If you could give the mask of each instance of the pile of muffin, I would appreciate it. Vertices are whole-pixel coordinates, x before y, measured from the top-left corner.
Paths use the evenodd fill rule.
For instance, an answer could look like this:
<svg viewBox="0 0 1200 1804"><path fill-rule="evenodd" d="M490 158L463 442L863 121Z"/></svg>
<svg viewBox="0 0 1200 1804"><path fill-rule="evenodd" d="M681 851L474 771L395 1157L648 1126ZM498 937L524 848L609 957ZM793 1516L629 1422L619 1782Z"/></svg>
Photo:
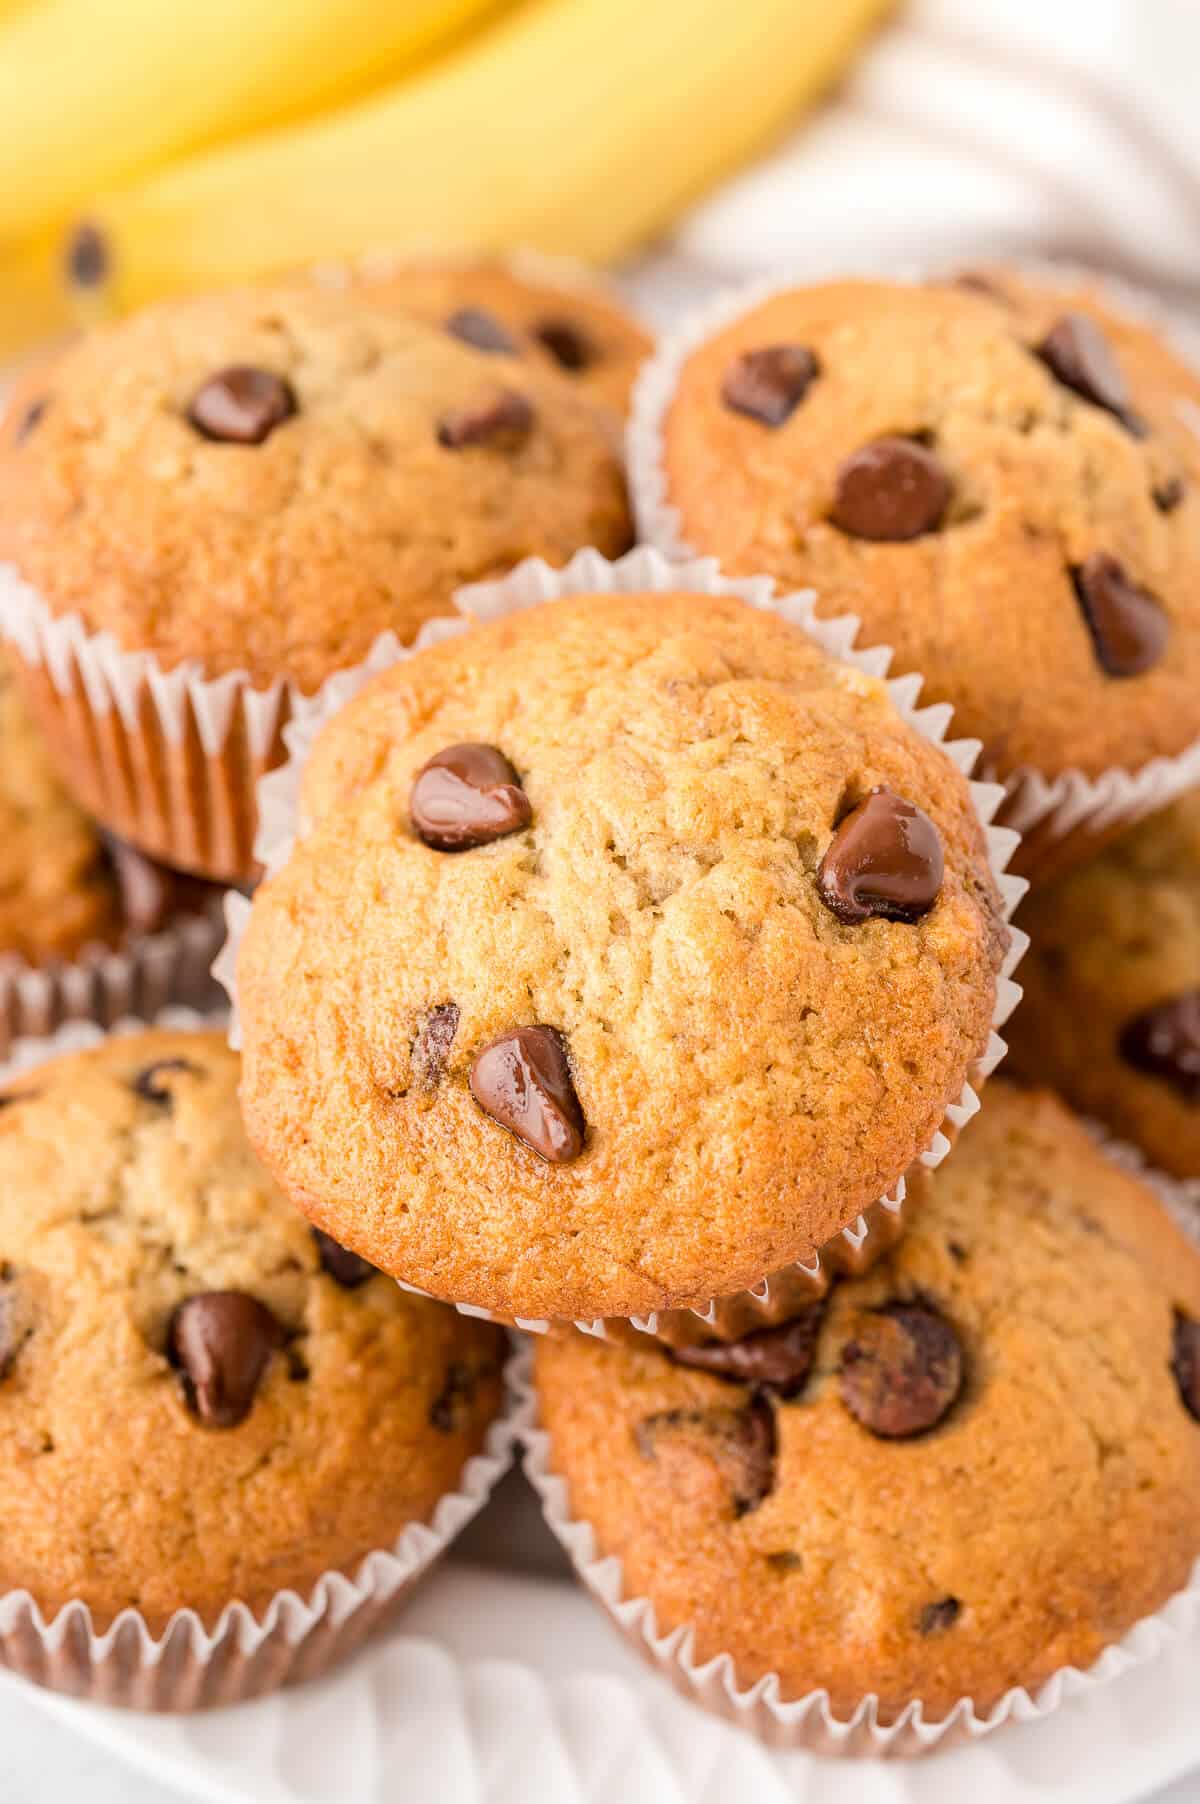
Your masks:
<svg viewBox="0 0 1200 1804"><path fill-rule="evenodd" d="M915 283L863 279L726 299L655 350L610 294L553 270L466 262L312 276L165 304L78 341L21 379L0 432L0 615L13 671L0 699L0 921L14 956L54 974L58 1000L0 1095L0 1659L34 1678L112 1700L182 1709L310 1675L360 1641L485 1499L519 1433L550 1523L620 1628L686 1692L786 1745L900 1752L1005 1719L1018 1691L1052 1702L1066 1669L1087 1669L1191 1586L1200 1551L1200 1252L1187 1231L1188 1181L1200 1170L1200 374L1157 323L1079 278L998 270ZM214 1024L123 1029L67 982L90 941L166 934L228 884L235 1052ZM1009 976L1029 934L1023 1006Z"/></svg>

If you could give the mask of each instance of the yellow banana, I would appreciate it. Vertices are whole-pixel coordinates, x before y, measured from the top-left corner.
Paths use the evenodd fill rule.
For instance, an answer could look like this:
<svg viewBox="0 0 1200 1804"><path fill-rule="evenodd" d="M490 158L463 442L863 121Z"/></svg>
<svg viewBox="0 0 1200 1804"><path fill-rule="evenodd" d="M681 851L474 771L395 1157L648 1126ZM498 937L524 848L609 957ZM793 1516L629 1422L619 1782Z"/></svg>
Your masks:
<svg viewBox="0 0 1200 1804"><path fill-rule="evenodd" d="M501 3L497 0L42 0L11 15L0 28L0 164L11 176L0 188L0 239L12 239L80 207L91 192L127 181L178 153L344 102L375 81L395 76Z"/></svg>
<svg viewBox="0 0 1200 1804"><path fill-rule="evenodd" d="M62 335L78 320L78 310L73 311L59 271L60 244L53 238L44 234L39 239L0 250L0 369L29 346L44 343Z"/></svg>
<svg viewBox="0 0 1200 1804"><path fill-rule="evenodd" d="M174 289L210 285L323 257L352 255L382 243L402 252L500 248L519 242L596 261L616 257L653 234L687 201L770 138L835 77L887 0L530 0L421 75L336 115L184 162L89 209L107 246L107 273L115 303L126 306Z"/></svg>

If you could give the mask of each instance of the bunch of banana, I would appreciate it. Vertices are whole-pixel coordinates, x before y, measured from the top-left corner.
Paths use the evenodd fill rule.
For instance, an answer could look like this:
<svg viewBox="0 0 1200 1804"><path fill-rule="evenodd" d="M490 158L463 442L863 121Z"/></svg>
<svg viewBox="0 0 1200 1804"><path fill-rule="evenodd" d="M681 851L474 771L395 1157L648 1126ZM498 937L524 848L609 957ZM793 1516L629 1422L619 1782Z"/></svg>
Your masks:
<svg viewBox="0 0 1200 1804"><path fill-rule="evenodd" d="M194 7L128 0L0 0L0 162L13 176L0 186L0 286L12 271L17 300L0 303L0 340L20 333L41 284L49 330L73 303L116 310L159 295L386 246L401 253L500 249L520 243L591 260L609 260L647 239L687 201L769 139L838 75L858 40L891 0L452 0L206 0Z"/></svg>

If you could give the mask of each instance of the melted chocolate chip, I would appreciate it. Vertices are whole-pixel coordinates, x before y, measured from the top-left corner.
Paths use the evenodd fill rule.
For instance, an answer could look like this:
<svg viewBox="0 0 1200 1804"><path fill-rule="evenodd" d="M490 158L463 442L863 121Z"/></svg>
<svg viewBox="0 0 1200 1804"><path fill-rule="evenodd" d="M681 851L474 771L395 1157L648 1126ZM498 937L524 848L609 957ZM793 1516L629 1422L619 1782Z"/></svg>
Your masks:
<svg viewBox="0 0 1200 1804"><path fill-rule="evenodd" d="M576 324L565 319L544 319L531 328L535 337L563 369L573 373L579 373L599 361L599 352L593 340Z"/></svg>
<svg viewBox="0 0 1200 1804"><path fill-rule="evenodd" d="M958 1599L952 1596L948 1596L925 1606L921 1612L918 1623L919 1632L923 1637L942 1633L954 1626L961 1612L961 1605Z"/></svg>
<svg viewBox="0 0 1200 1804"><path fill-rule="evenodd" d="M465 307L452 314L445 322L446 329L451 335L485 353L517 354L518 346L513 336L496 316L483 308Z"/></svg>
<svg viewBox="0 0 1200 1804"><path fill-rule="evenodd" d="M741 1517L756 1509L774 1488L777 1439L773 1408L765 1399L755 1396L741 1409L674 1409L658 1412L642 1420L635 1428L635 1440L642 1457L654 1459L664 1441L683 1441L714 1460L729 1483L735 1517Z"/></svg>
<svg viewBox="0 0 1200 1804"><path fill-rule="evenodd" d="M511 764L499 749L486 744L466 743L449 746L429 760L416 775L410 795L410 818L414 831L431 848L445 852L458 852L473 849L526 828L532 820L532 808Z"/></svg>
<svg viewBox="0 0 1200 1804"><path fill-rule="evenodd" d="M193 396L187 411L187 420L204 437L213 441L255 446L261 444L279 426L296 414L298 406L294 391L284 379L272 372L250 366L231 366L214 373Z"/></svg>
<svg viewBox="0 0 1200 1804"><path fill-rule="evenodd" d="M455 450L480 445L514 449L525 440L533 429L535 418L534 408L525 396L514 390L504 390L493 399L474 407L453 410L442 417L437 428L438 442L445 448Z"/></svg>
<svg viewBox="0 0 1200 1804"><path fill-rule="evenodd" d="M132 1081L132 1088L142 1100L169 1107L173 1104L172 1091L161 1081L164 1074L172 1072L180 1072L200 1075L200 1068L187 1059L182 1057L173 1057L154 1062L140 1071Z"/></svg>
<svg viewBox="0 0 1200 1804"><path fill-rule="evenodd" d="M1164 514L1169 514L1175 511L1182 502L1186 492L1186 486L1182 477L1178 475L1174 475L1155 485L1152 490L1152 499L1157 509Z"/></svg>
<svg viewBox="0 0 1200 1804"><path fill-rule="evenodd" d="M938 899L945 871L941 838L931 819L921 810L883 786L877 786L839 822L818 869L817 886L821 901L842 922L855 926L874 916L912 924L930 911Z"/></svg>
<svg viewBox="0 0 1200 1804"><path fill-rule="evenodd" d="M783 424L796 408L819 373L818 360L811 350L800 344L779 344L750 351L739 357L725 374L721 389L721 399L727 407L774 428Z"/></svg>
<svg viewBox="0 0 1200 1804"><path fill-rule="evenodd" d="M0 1111L5 1110L23 1101L34 1099L42 1094L40 1088L27 1088L20 1090L8 1090L0 1095ZM0 1278L4 1275L0 1270Z"/></svg>
<svg viewBox="0 0 1200 1804"><path fill-rule="evenodd" d="M1165 1080L1187 1103L1200 1103L1200 988L1164 1001L1145 1010L1126 1024L1119 1037L1119 1048L1122 1058L1137 1071Z"/></svg>
<svg viewBox="0 0 1200 1804"><path fill-rule="evenodd" d="M734 1342L712 1342L697 1346L670 1349L670 1356L679 1364L695 1368L788 1398L796 1396L804 1387L810 1375L825 1307L823 1300L808 1307L790 1323L756 1332Z"/></svg>
<svg viewBox="0 0 1200 1804"><path fill-rule="evenodd" d="M67 242L64 264L67 281L73 287L88 290L100 287L108 276L110 265L109 247L106 238L94 224L84 221L75 227Z"/></svg>
<svg viewBox="0 0 1200 1804"><path fill-rule="evenodd" d="M964 1376L962 1351L956 1332L945 1318L926 1305L893 1303L878 1311L861 1314L855 1335L843 1349L840 1379L843 1400L851 1415L873 1434L885 1438L909 1438L927 1432L941 1422L960 1394Z"/></svg>
<svg viewBox="0 0 1200 1804"><path fill-rule="evenodd" d="M168 1358L182 1371L187 1405L208 1427L235 1428L248 1414L272 1354L284 1341L282 1328L270 1310L256 1298L240 1291L218 1291L198 1294L181 1303L171 1318L167 1336Z"/></svg>
<svg viewBox="0 0 1200 1804"><path fill-rule="evenodd" d="M49 403L49 398L43 396L32 401L23 412L14 432L13 441L15 445L21 445L30 437L46 413Z"/></svg>
<svg viewBox="0 0 1200 1804"><path fill-rule="evenodd" d="M832 523L851 536L879 542L907 542L939 528L952 494L949 478L934 453L914 439L887 436L861 448L843 463L838 473L834 502L830 515Z"/></svg>
<svg viewBox="0 0 1200 1804"><path fill-rule="evenodd" d="M1098 662L1107 674L1118 679L1140 675L1161 661L1170 633L1168 617L1156 598L1131 580L1117 558L1098 552L1070 572L1083 616L1091 636Z"/></svg>
<svg viewBox="0 0 1200 1804"><path fill-rule="evenodd" d="M361 1256L344 1247L331 1236L313 1226L311 1232L316 1245L321 1268L341 1287L348 1290L358 1288L376 1274L376 1268Z"/></svg>
<svg viewBox="0 0 1200 1804"><path fill-rule="evenodd" d="M22 1346L28 1335L28 1326L25 1320L20 1298L10 1289L0 1290L0 1380L4 1380L11 1374Z"/></svg>
<svg viewBox="0 0 1200 1804"><path fill-rule="evenodd" d="M469 1425L470 1409L475 1394L476 1374L469 1365L459 1361L452 1361L447 1368L442 1388L430 1407L429 1414L430 1425L440 1432L448 1434L460 1431Z"/></svg>
<svg viewBox="0 0 1200 1804"><path fill-rule="evenodd" d="M429 1092L436 1088L444 1075L451 1047L458 1028L460 1013L457 1004L447 1003L430 1010L422 1017L411 1050L411 1060L414 1084L422 1091Z"/></svg>
<svg viewBox="0 0 1200 1804"><path fill-rule="evenodd" d="M1193 1417L1200 1422L1200 1323L1176 1311L1174 1330L1171 1369L1178 1385L1183 1403Z"/></svg>
<svg viewBox="0 0 1200 1804"><path fill-rule="evenodd" d="M585 1126L581 1107L573 1085L564 1037L553 1027L538 1025L517 1028L493 1040L475 1057L469 1080L471 1092L483 1111L541 1158L553 1163L571 1162L584 1150Z"/></svg>
<svg viewBox="0 0 1200 1804"><path fill-rule="evenodd" d="M1059 382L1083 399L1113 415L1135 436L1145 436L1145 426L1130 408L1126 380L1110 344L1099 326L1088 315L1074 313L1065 315L1057 321L1035 352Z"/></svg>

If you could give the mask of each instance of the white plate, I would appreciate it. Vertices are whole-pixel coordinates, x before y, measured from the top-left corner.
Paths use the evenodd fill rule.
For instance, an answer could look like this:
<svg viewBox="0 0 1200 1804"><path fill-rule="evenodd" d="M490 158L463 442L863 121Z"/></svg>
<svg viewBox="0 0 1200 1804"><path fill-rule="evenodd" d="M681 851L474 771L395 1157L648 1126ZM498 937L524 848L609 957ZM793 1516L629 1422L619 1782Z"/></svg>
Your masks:
<svg viewBox="0 0 1200 1804"><path fill-rule="evenodd" d="M181 1718L149 1717L72 1702L6 1677L4 1683L165 1785L213 1804L727 1804L1114 1804L1128 1804L1200 1765L1200 1637L1040 1724L1009 1728L975 1746L921 1761L872 1764L769 1754L739 1732L698 1712L642 1667L598 1611L562 1574L561 1557L535 1517L530 1496L515 1478L470 1534L466 1558L447 1563L415 1597L398 1628L328 1680L240 1708Z"/></svg>

